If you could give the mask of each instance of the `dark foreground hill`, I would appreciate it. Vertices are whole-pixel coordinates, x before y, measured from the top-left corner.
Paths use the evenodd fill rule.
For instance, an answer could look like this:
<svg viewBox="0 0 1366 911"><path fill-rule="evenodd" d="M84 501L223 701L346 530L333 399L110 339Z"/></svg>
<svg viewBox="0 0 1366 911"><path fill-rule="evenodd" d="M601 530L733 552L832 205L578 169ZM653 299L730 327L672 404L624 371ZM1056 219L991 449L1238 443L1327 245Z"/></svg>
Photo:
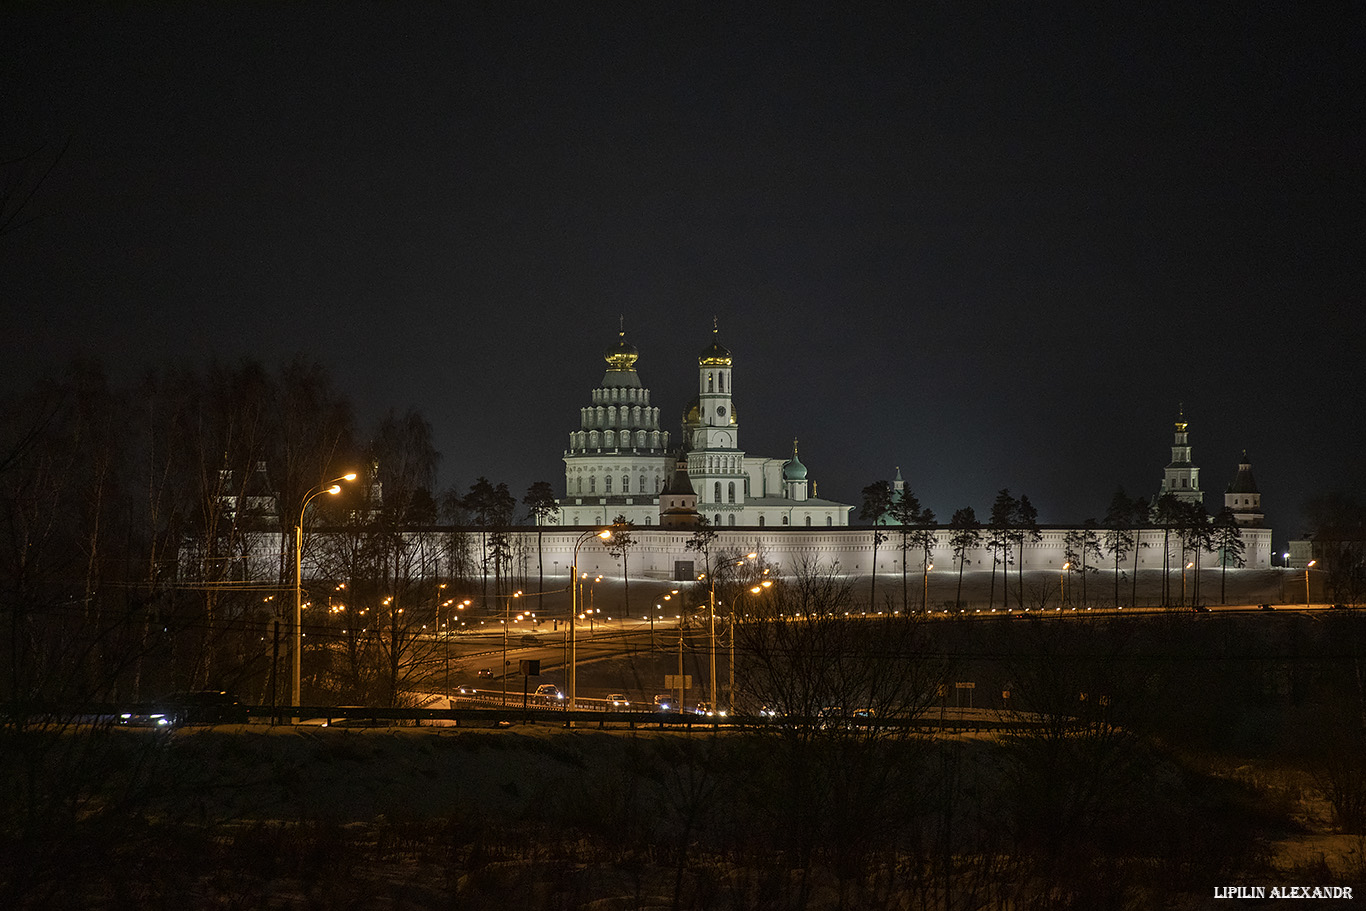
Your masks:
<svg viewBox="0 0 1366 911"><path fill-rule="evenodd" d="M1365 877L1366 765L1361 747L1357 619L1278 619L1275 624L1205 618L1141 627L1096 624L972 627L970 654L1008 668L1019 698L1053 721L1014 735L939 737L820 723L743 733L604 731L530 725L511 729L218 727L174 731L63 727L4 731L0 905L6 908L819 909L1195 908L1237 906L1213 891L1227 885L1355 886Z"/></svg>

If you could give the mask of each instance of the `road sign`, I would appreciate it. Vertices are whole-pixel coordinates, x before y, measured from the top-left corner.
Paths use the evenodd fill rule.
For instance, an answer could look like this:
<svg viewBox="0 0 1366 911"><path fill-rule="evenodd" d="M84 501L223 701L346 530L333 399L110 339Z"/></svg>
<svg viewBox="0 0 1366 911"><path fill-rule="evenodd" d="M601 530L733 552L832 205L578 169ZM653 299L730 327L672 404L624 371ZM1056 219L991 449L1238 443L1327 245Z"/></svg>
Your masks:
<svg viewBox="0 0 1366 911"><path fill-rule="evenodd" d="M691 675L684 675L681 677L677 675L666 675L664 685L666 689L677 689L679 688L688 689L692 688L692 682Z"/></svg>
<svg viewBox="0 0 1366 911"><path fill-rule="evenodd" d="M954 685L956 689L975 689L975 682L956 682Z"/></svg>

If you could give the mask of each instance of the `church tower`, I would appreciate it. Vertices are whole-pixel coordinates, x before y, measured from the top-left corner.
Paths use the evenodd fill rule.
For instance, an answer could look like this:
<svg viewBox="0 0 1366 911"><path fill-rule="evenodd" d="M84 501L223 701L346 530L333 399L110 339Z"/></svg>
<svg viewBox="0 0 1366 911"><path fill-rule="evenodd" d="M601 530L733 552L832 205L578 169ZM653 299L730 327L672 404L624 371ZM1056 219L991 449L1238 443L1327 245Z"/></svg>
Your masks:
<svg viewBox="0 0 1366 911"><path fill-rule="evenodd" d="M1261 497L1252 473L1250 461L1244 449L1234 480L1229 484L1224 497L1224 506L1233 513L1237 525L1245 527L1263 527L1264 515L1261 505Z"/></svg>
<svg viewBox="0 0 1366 911"><path fill-rule="evenodd" d="M744 453L738 446L738 417L732 397L732 357L730 351L719 343L717 326L714 319L712 343L700 353L698 360L698 393L684 413L683 437L688 447L688 472L698 496L698 508L715 525L736 525L736 516L742 513L747 492Z"/></svg>
<svg viewBox="0 0 1366 911"><path fill-rule="evenodd" d="M697 409L695 413L696 426L691 439L693 449L738 450L738 422L731 395L732 356L729 350L722 346L716 338L718 330L714 324L712 344L699 354L698 396L694 404ZM689 419L695 418L690 408Z"/></svg>
<svg viewBox="0 0 1366 911"><path fill-rule="evenodd" d="M1166 466L1160 495L1173 494L1182 501L1199 504L1203 508L1203 494L1199 486L1199 469L1192 464L1187 427L1182 409L1175 425L1174 441L1171 451L1171 462Z"/></svg>
<svg viewBox="0 0 1366 911"><path fill-rule="evenodd" d="M649 388L644 387L635 367L640 352L627 341L622 327L618 340L603 353L607 368L599 387L593 391L590 405L580 409L580 429L571 432L563 458L565 465L565 495L560 501L558 524L573 525L604 524L621 515L641 526L652 524L658 519L658 496L672 472L669 433L660 428L658 407L651 405Z"/></svg>

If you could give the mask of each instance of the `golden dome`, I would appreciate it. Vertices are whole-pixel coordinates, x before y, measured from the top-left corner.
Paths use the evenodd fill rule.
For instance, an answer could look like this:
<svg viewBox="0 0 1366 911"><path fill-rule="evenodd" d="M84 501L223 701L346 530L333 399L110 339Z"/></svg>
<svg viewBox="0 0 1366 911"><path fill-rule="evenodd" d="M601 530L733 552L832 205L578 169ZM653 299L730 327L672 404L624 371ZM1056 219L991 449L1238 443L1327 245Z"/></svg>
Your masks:
<svg viewBox="0 0 1366 911"><path fill-rule="evenodd" d="M731 352L719 343L716 337L719 330L714 317L713 336L713 342L699 354L699 366L724 366L728 367L732 365L732 359Z"/></svg>
<svg viewBox="0 0 1366 911"><path fill-rule="evenodd" d="M634 365L638 358L638 349L626 342L624 338L624 329L619 334L619 341L608 348L603 356L609 365L609 370L625 372L634 370Z"/></svg>

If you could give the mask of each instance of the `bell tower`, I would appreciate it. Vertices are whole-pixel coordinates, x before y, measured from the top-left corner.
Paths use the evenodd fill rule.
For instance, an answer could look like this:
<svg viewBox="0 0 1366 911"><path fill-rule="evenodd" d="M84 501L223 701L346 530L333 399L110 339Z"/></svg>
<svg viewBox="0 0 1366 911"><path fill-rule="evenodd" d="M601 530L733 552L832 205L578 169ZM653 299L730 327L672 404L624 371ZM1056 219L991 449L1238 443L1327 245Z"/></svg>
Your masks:
<svg viewBox="0 0 1366 911"><path fill-rule="evenodd" d="M744 466L744 453L738 447L738 418L732 396L732 355L717 339L718 329L713 319L713 341L698 356L698 393L685 412L683 428L688 447L688 473L698 497L698 509L715 525L733 526L743 510L748 487Z"/></svg>
<svg viewBox="0 0 1366 911"><path fill-rule="evenodd" d="M694 449L723 450L738 450L738 421L732 398L732 355L717 339L718 329L714 318L713 341L699 356L697 428L692 443Z"/></svg>
<svg viewBox="0 0 1366 911"><path fill-rule="evenodd" d="M1171 450L1171 461L1165 469L1163 482L1160 494L1173 493L1179 500L1200 504L1203 508L1203 493L1199 486L1199 468L1194 466L1191 460L1191 448L1188 441L1188 432L1182 407L1175 425L1174 440Z"/></svg>

